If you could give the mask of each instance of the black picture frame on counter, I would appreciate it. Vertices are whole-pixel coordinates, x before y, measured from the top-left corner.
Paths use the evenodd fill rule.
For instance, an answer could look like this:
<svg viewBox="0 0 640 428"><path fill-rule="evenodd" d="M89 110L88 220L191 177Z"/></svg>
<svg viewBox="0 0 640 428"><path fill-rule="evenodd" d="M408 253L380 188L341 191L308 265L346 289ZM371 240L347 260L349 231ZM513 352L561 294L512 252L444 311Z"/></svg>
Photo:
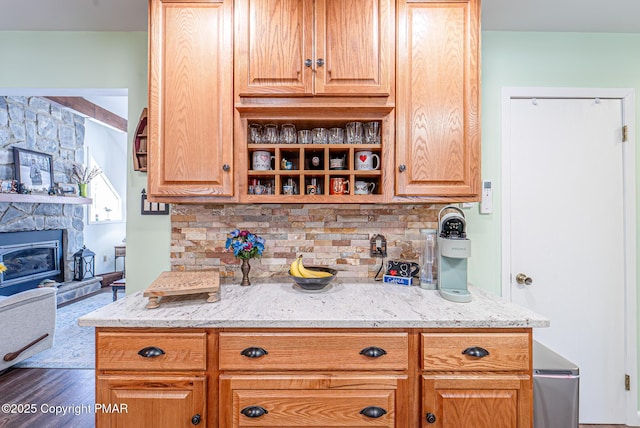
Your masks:
<svg viewBox="0 0 640 428"><path fill-rule="evenodd" d="M48 193L53 184L53 160L52 156L48 154L17 147L13 147L13 151L15 175L16 180L22 188L38 193Z"/></svg>
<svg viewBox="0 0 640 428"><path fill-rule="evenodd" d="M169 204L165 203L148 201L145 188L141 193L141 215L169 215Z"/></svg>

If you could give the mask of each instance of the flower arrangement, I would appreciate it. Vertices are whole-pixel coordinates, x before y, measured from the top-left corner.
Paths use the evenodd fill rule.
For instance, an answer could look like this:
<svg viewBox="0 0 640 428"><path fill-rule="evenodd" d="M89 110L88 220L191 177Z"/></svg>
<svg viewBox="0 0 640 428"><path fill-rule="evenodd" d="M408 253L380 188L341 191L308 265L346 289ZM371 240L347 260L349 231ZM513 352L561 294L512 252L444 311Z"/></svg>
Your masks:
<svg viewBox="0 0 640 428"><path fill-rule="evenodd" d="M261 256L264 250L265 240L262 238L246 230L242 230L236 229L229 233L225 243L225 247L227 250L233 248L234 256L240 259L245 260Z"/></svg>
<svg viewBox="0 0 640 428"><path fill-rule="evenodd" d="M0 273L4 272L8 269L7 268L4 264L0 262Z"/></svg>
<svg viewBox="0 0 640 428"><path fill-rule="evenodd" d="M95 166L90 169L86 168L80 164L74 163L72 168L71 179L76 182L80 184L86 184L90 182L95 177L102 173L102 171L99 167Z"/></svg>

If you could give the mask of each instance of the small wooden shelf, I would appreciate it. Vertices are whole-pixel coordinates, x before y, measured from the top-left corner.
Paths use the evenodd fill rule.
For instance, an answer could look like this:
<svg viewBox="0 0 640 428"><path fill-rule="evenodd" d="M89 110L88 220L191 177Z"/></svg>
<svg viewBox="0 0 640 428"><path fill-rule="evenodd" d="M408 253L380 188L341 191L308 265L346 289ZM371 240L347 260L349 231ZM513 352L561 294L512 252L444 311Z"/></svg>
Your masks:
<svg viewBox="0 0 640 428"><path fill-rule="evenodd" d="M88 205L92 203L92 199L90 198L63 196L54 196L34 194L1 193L0 196L0 202L15 203L46 203L51 204L55 203L60 204L65 204Z"/></svg>
<svg viewBox="0 0 640 428"><path fill-rule="evenodd" d="M133 144L133 160L134 170L143 172L147 172L147 108L144 108L142 112L137 126Z"/></svg>

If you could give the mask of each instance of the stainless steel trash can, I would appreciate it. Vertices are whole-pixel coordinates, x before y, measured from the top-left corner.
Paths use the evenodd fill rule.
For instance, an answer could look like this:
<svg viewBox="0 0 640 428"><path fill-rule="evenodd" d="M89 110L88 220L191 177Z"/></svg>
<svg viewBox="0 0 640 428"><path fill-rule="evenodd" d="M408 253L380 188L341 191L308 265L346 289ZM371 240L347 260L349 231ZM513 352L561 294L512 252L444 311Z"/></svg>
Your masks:
<svg viewBox="0 0 640 428"><path fill-rule="evenodd" d="M533 385L534 403L534 428L579 428L579 368L570 361L535 340L533 346Z"/></svg>

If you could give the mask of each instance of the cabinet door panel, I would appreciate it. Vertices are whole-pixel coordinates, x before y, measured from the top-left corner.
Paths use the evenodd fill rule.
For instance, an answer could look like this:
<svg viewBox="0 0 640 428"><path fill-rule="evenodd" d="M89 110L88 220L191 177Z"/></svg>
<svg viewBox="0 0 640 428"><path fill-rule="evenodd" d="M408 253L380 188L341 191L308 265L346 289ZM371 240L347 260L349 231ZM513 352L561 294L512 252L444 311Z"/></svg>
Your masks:
<svg viewBox="0 0 640 428"><path fill-rule="evenodd" d="M393 48L392 39L390 33L393 4L388 0L355 0L347 2L340 0L316 0L316 35L315 44L316 58L324 60L324 65L316 65L316 94L338 95L389 95Z"/></svg>
<svg viewBox="0 0 640 428"><path fill-rule="evenodd" d="M206 378L201 376L151 376L137 377L133 375L97 375L96 403L107 405L112 404L119 404L119 411L112 411L96 412L96 426L107 427L192 427L192 418L199 413L202 426L206 426Z"/></svg>
<svg viewBox="0 0 640 428"><path fill-rule="evenodd" d="M433 376L423 376L423 401L422 426L432 428L527 428L531 427L532 417L532 387L529 375L485 375L471 376L435 375ZM426 423L426 417L429 413L435 416L435 423Z"/></svg>
<svg viewBox="0 0 640 428"><path fill-rule="evenodd" d="M312 0L242 0L237 3L236 50L235 54L237 90L240 96L251 95L300 95L312 92L312 67L304 65L305 59L313 59L312 44Z"/></svg>
<svg viewBox="0 0 640 428"><path fill-rule="evenodd" d="M149 154L149 196L230 196L233 191L233 173L222 165L232 165L233 149L232 108L232 70L229 58L232 51L231 38L231 7L226 3L175 3L159 0L151 2L149 123L150 127Z"/></svg>
<svg viewBox="0 0 640 428"><path fill-rule="evenodd" d="M399 3L399 27L407 30L398 32L398 67L397 90L398 94L397 113L398 122L397 131L396 160L399 171L396 175L396 196L479 196L480 171L478 57L478 7L475 0L448 3L428 2L407 3L403 1Z"/></svg>

